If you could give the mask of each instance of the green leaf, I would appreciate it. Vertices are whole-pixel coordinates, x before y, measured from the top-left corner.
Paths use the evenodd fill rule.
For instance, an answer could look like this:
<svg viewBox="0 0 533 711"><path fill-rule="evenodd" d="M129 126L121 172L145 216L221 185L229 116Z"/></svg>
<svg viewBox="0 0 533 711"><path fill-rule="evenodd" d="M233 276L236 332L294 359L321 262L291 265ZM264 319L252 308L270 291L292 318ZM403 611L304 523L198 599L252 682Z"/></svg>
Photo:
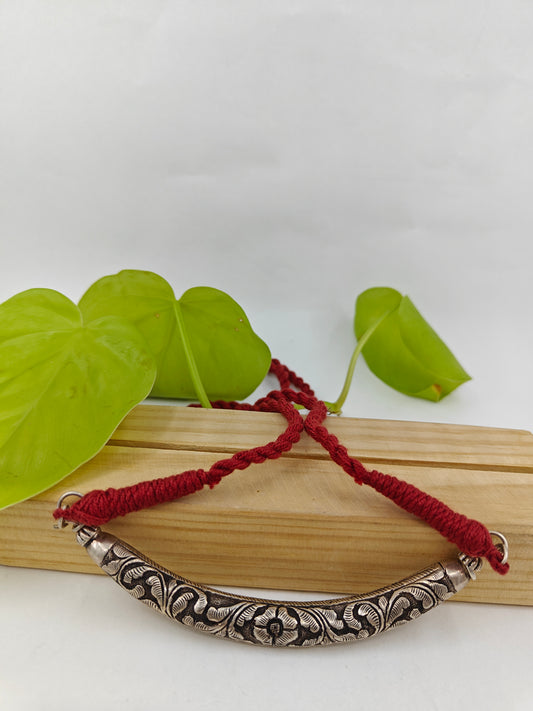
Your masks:
<svg viewBox="0 0 533 711"><path fill-rule="evenodd" d="M271 356L268 347L253 331L243 310L228 294L210 287L197 287L187 290L178 301L171 287L163 278L151 272L134 270L125 270L115 275L104 277L91 286L80 301L80 308L84 314L92 318L109 314L117 314L130 320L144 336L157 361L157 378L152 392L152 396L191 399L198 399L205 405L209 405L208 400L227 399L243 399L253 392L264 378L270 366Z"/></svg>
<svg viewBox="0 0 533 711"><path fill-rule="evenodd" d="M91 321L84 320L78 307L58 292L46 289L31 289L17 295L0 305L0 509L35 495L55 484L97 453L126 414L150 392L155 376L155 363L142 337L129 322L114 316Z"/></svg>
<svg viewBox="0 0 533 711"><path fill-rule="evenodd" d="M470 378L450 350L417 310L408 296L403 296L394 289L379 287L367 290L357 297L354 325L356 337L360 342L372 328L374 331L363 347L361 351L371 371L387 384L405 394L437 402Z"/></svg>

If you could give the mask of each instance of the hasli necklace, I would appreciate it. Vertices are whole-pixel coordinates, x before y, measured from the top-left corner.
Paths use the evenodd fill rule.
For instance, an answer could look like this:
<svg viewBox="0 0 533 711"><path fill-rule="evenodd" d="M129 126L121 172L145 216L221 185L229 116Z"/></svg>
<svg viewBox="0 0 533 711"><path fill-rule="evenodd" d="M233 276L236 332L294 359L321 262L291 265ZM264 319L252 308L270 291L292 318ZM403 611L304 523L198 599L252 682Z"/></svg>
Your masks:
<svg viewBox="0 0 533 711"><path fill-rule="evenodd" d="M265 445L236 453L230 458L216 462L209 470L192 470L118 489L95 490L83 495L73 491L63 494L53 514L59 529L71 522L78 541L102 570L133 596L176 621L207 633L257 645L301 647L347 642L370 637L414 619L451 597L476 576L484 557L495 571L503 575L510 569L507 562L508 544L503 534L488 530L482 523L455 512L442 502L394 476L367 470L322 424L327 414L326 404L316 398L310 386L277 360L272 360L271 369L281 386L253 404L219 401L212 403L214 407L280 413L287 419L287 428L277 439ZM304 430L326 449L332 459L359 485L367 484L405 510L421 519L459 548L457 558L440 562L389 586L372 592L313 602L287 602L235 595L189 581L161 567L118 538L101 530L100 526L117 517L196 492L206 485L212 488L234 470L247 468L250 464L278 458L298 441ZM64 500L72 495L80 498L70 506L63 507ZM294 403L309 411L305 419Z"/></svg>

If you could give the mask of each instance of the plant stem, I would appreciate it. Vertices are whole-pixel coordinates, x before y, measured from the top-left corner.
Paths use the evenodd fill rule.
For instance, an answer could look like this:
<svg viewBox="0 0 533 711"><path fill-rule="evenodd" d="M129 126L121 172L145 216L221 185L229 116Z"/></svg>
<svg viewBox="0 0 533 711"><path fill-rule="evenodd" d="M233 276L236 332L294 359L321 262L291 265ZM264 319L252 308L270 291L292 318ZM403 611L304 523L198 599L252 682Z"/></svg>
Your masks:
<svg viewBox="0 0 533 711"><path fill-rule="evenodd" d="M179 302L176 301L174 307L178 328L182 342L191 378L196 394L201 405L205 408L212 408L212 407L200 377L185 325L181 308Z"/></svg>
<svg viewBox="0 0 533 711"><path fill-rule="evenodd" d="M335 402L328 405L328 411L333 414L339 414L348 394L351 384L356 363L361 352L367 342L383 321L390 313L390 311L384 314L369 328L364 333L358 341L356 346L352 354L348 368L344 384L340 394Z"/></svg>

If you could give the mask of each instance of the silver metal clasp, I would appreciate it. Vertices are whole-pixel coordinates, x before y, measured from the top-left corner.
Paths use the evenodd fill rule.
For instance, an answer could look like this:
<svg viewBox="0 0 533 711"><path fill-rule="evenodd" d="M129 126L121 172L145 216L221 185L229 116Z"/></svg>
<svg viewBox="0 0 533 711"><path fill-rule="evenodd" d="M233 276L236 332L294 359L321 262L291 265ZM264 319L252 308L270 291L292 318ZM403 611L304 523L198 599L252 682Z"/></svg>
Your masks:
<svg viewBox="0 0 533 711"><path fill-rule="evenodd" d="M506 538L501 532L489 530L492 537L499 539L499 542L496 542L496 546L501 552L503 556L501 562L502 565L506 564L508 560L509 546L508 542Z"/></svg>
<svg viewBox="0 0 533 711"><path fill-rule="evenodd" d="M478 572L482 567L483 562L481 558L469 556L464 553L459 553L459 559L463 566L465 571L470 578L470 579L475 580ZM507 563L508 559L509 546L506 538L501 532L489 530L490 535L494 538L499 539L495 544L496 548L502 553L502 558L501 563L503 564Z"/></svg>
<svg viewBox="0 0 533 711"><path fill-rule="evenodd" d="M81 499L84 495L82 493L75 491L67 491L62 494L58 500L56 508L63 508L63 503L66 498L70 497L75 496ZM61 530L65 528L70 524L66 521L61 517L55 522L53 528ZM72 524L74 532L79 528L78 524Z"/></svg>
<svg viewBox="0 0 533 711"><path fill-rule="evenodd" d="M482 558L469 556L464 553L459 553L459 559L466 573L471 580L476 580L477 574L481 569L483 565Z"/></svg>

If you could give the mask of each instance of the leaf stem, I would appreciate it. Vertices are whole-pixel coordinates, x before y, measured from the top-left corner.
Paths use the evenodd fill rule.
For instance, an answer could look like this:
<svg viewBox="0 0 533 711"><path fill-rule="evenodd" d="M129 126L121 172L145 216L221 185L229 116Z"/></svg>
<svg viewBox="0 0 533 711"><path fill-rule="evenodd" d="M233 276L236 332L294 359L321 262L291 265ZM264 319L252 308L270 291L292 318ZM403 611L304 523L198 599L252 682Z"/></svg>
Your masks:
<svg viewBox="0 0 533 711"><path fill-rule="evenodd" d="M184 349L189 371L196 394L201 405L205 408L213 408L205 390L198 370L190 342L183 318L182 310L178 301L176 301L174 307L178 328Z"/></svg>
<svg viewBox="0 0 533 711"><path fill-rule="evenodd" d="M388 315L391 313L387 311L370 327L364 333L358 341L351 357L343 387L337 399L334 403L328 404L328 411L333 414L339 414L348 394L353 377L356 362L366 343Z"/></svg>

